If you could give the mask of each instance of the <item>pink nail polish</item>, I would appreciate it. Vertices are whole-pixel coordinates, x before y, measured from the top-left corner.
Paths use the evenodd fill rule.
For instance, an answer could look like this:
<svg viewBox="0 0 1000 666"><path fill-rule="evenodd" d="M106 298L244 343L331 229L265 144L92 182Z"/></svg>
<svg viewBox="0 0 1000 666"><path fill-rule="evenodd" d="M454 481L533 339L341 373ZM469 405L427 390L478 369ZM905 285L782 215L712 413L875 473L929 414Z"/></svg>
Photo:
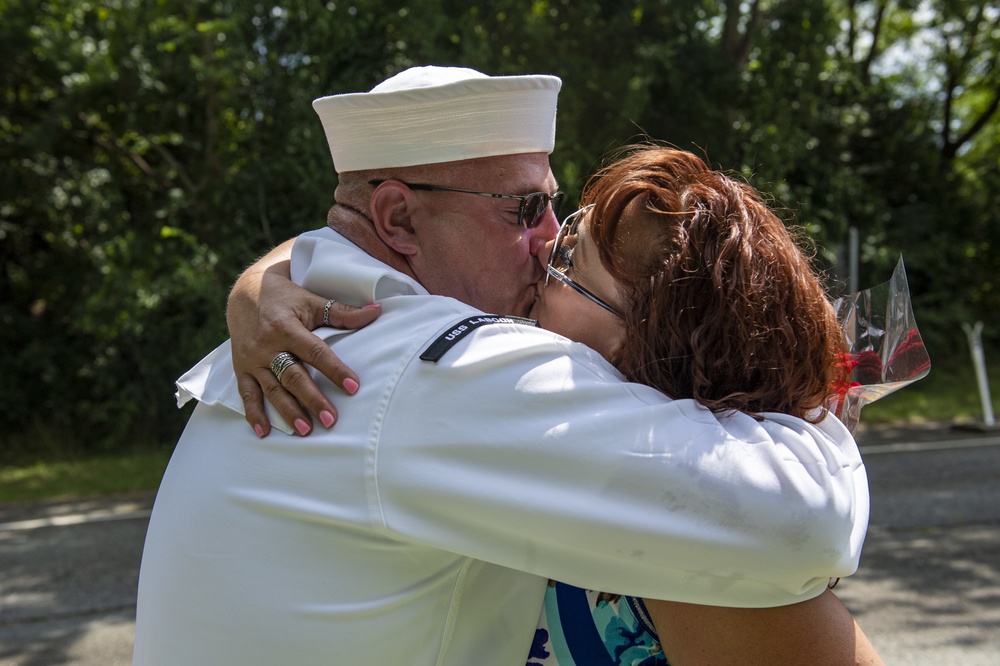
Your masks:
<svg viewBox="0 0 1000 666"><path fill-rule="evenodd" d="M329 428L335 423L336 419L334 415L326 410L320 411L319 417L324 427Z"/></svg>
<svg viewBox="0 0 1000 666"><path fill-rule="evenodd" d="M302 419L296 419L294 423L294 428L300 435L304 436L308 434L311 429L311 425L306 421Z"/></svg>
<svg viewBox="0 0 1000 666"><path fill-rule="evenodd" d="M359 384L354 380L350 378L346 378L343 382L343 387L346 392L351 395L355 394L359 388Z"/></svg>
<svg viewBox="0 0 1000 666"><path fill-rule="evenodd" d="M380 308L382 304L378 303L372 303L362 307L362 309L369 309Z"/></svg>
<svg viewBox="0 0 1000 666"><path fill-rule="evenodd" d="M264 436L264 431L261 425L257 424L254 425L254 430L259 438L263 438Z"/></svg>

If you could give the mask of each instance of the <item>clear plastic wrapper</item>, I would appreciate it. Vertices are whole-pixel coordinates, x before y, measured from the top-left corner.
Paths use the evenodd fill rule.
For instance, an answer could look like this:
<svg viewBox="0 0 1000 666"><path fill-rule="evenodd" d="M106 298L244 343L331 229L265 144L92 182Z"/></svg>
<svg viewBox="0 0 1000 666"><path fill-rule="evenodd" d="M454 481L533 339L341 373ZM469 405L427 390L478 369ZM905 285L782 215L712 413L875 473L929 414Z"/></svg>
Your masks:
<svg viewBox="0 0 1000 666"><path fill-rule="evenodd" d="M859 421L861 408L928 375L931 363L914 318L904 266L901 257L889 281L859 292L842 297L833 303L848 345L842 361L845 370L850 370L850 378L841 385L834 388L827 405L853 432Z"/></svg>

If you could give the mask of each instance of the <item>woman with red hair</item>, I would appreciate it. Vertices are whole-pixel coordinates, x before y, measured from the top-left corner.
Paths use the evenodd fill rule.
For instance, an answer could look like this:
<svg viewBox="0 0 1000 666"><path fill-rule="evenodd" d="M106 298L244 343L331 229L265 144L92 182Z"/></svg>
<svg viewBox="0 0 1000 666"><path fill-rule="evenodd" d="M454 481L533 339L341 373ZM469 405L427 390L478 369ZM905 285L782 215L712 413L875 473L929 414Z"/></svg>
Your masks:
<svg viewBox="0 0 1000 666"><path fill-rule="evenodd" d="M607 301L616 304L619 339L609 360L631 380L649 385L676 399L693 398L714 411L779 412L818 420L825 415L818 409L841 376L839 354L843 349L844 337L818 277L791 232L750 186L712 169L690 152L652 145L633 147L591 179L582 196L583 208L567 220L554 244L547 281L551 288L553 271L572 275L579 261L566 268L563 259L577 253L568 247L583 227L595 250L588 256L606 286ZM550 313L550 293L566 294L568 290L545 288L532 315L545 328L573 336L594 322L581 322L571 308ZM610 312L603 308L593 316L607 318ZM610 344L607 339L590 345L596 348Z"/></svg>
<svg viewBox="0 0 1000 666"><path fill-rule="evenodd" d="M845 339L819 279L793 232L783 224L752 187L706 165L692 153L655 145L630 147L588 182L580 210L567 218L549 249L545 277L530 315L543 327L596 348L630 381L647 384L676 399L691 398L717 413L738 412L758 417L774 412L793 415L814 423L833 417L822 407L833 388L846 380L841 359ZM529 664L653 664L798 663L881 663L873 647L831 591L804 604L768 609L734 609L649 600L575 588L555 581L550 585Z"/></svg>

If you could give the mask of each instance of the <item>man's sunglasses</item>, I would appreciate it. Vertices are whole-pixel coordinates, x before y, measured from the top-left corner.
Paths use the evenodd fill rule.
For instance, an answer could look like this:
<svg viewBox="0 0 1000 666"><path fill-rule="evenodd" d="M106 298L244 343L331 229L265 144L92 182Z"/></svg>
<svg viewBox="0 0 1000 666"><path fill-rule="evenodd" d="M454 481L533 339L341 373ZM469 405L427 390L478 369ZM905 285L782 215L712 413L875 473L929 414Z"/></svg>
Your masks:
<svg viewBox="0 0 1000 666"><path fill-rule="evenodd" d="M522 195L509 195L475 191L445 187L426 184L399 182L413 190L421 190L425 191L462 193L501 199L518 200L519 204L517 225L527 229L535 228L540 224L550 204L552 205L554 213L558 216L558 206L564 194L558 191L553 194L538 192ZM378 179L370 180L369 184L377 186L387 181Z"/></svg>

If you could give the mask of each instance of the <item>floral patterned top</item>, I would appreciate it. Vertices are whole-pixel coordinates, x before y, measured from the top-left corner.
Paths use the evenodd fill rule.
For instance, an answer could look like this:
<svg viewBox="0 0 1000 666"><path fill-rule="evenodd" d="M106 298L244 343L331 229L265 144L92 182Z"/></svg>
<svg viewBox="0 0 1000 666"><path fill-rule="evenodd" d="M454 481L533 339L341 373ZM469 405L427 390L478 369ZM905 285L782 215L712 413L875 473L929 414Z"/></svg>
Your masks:
<svg viewBox="0 0 1000 666"><path fill-rule="evenodd" d="M642 599L582 589L550 580L535 637L526 666L669 666Z"/></svg>

